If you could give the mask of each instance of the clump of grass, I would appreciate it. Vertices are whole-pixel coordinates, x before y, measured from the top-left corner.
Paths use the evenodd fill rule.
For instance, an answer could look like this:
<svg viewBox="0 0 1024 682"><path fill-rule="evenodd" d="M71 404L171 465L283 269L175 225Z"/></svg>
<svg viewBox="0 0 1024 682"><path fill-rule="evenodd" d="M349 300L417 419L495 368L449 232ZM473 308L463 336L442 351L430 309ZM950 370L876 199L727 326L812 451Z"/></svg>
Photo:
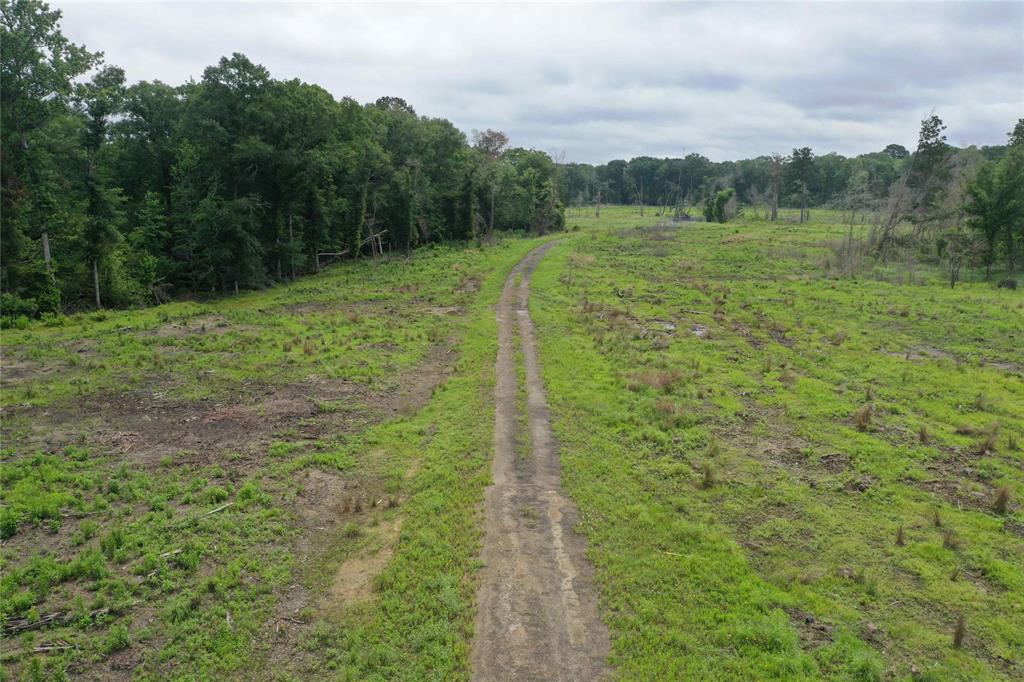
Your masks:
<svg viewBox="0 0 1024 682"><path fill-rule="evenodd" d="M872 387L868 385L865 389L865 401L870 402L875 399L875 395Z"/></svg>
<svg viewBox="0 0 1024 682"><path fill-rule="evenodd" d="M984 455L988 453L996 451L997 439L997 432L991 432L986 436L977 444L976 453L978 455Z"/></svg>
<svg viewBox="0 0 1024 682"><path fill-rule="evenodd" d="M645 375L645 383L655 389L665 392L669 391L676 382L681 378L681 374L676 370L670 370L668 371L656 372Z"/></svg>
<svg viewBox="0 0 1024 682"><path fill-rule="evenodd" d="M919 442L924 445L927 445L930 441L930 434L926 426L922 424L919 428L918 433Z"/></svg>
<svg viewBox="0 0 1024 682"><path fill-rule="evenodd" d="M991 406L991 402L987 396L983 393L979 393L976 397L973 403L975 410L980 411L988 411Z"/></svg>
<svg viewBox="0 0 1024 682"><path fill-rule="evenodd" d="M683 409L681 405L677 405L674 401L667 397L660 397L656 404L656 409L661 413L667 417L669 422L673 424L677 424L684 414Z"/></svg>
<svg viewBox="0 0 1024 682"><path fill-rule="evenodd" d="M130 636L127 628L123 625L118 625L111 629L102 645L102 649L104 653L109 654L125 649L130 645Z"/></svg>
<svg viewBox="0 0 1024 682"><path fill-rule="evenodd" d="M716 485L718 481L717 473L709 461L701 464L701 488L705 489L709 489Z"/></svg>
<svg viewBox="0 0 1024 682"><path fill-rule="evenodd" d="M958 535L951 529L947 529L943 534L943 547L953 550L958 549L962 543Z"/></svg>
<svg viewBox="0 0 1024 682"><path fill-rule="evenodd" d="M1009 487L1004 485L998 488L992 504L993 510L997 513L1002 515L1007 513L1009 508L1010 496L1010 492Z"/></svg>
<svg viewBox="0 0 1024 682"><path fill-rule="evenodd" d="M307 339L303 345L303 351L305 355L313 355L316 351L315 344L311 340Z"/></svg>
<svg viewBox="0 0 1024 682"><path fill-rule="evenodd" d="M835 346L839 346L843 344L848 337L848 334L844 331L839 331L830 336L830 343Z"/></svg>
<svg viewBox="0 0 1024 682"><path fill-rule="evenodd" d="M354 499L353 507L352 508L354 513L361 513L363 510L363 505L362 500L359 496Z"/></svg>
<svg viewBox="0 0 1024 682"><path fill-rule="evenodd" d="M966 634L966 620L964 614L959 614L957 617L953 633L953 646L958 649L961 648Z"/></svg>
<svg viewBox="0 0 1024 682"><path fill-rule="evenodd" d="M792 387L797 381L799 377L797 374L790 369L785 369L780 375L778 379L779 381L788 387Z"/></svg>
<svg viewBox="0 0 1024 682"><path fill-rule="evenodd" d="M937 508L932 510L930 517L930 519L932 522L933 526L937 528L942 527L942 521L940 513Z"/></svg>
<svg viewBox="0 0 1024 682"><path fill-rule="evenodd" d="M342 532L343 536L350 539L354 539L360 537L362 534L362 530L359 525L353 522L348 522L343 528Z"/></svg>
<svg viewBox="0 0 1024 682"><path fill-rule="evenodd" d="M286 354L290 353L292 349L292 344L289 342L284 342L282 345L282 352Z"/></svg>
<svg viewBox="0 0 1024 682"><path fill-rule="evenodd" d="M858 431L866 431L871 424L873 413L872 405L864 405L853 414L854 424Z"/></svg>
<svg viewBox="0 0 1024 682"><path fill-rule="evenodd" d="M905 535L904 528L903 524L900 524L897 529L895 541L896 546L902 547L905 546Z"/></svg>

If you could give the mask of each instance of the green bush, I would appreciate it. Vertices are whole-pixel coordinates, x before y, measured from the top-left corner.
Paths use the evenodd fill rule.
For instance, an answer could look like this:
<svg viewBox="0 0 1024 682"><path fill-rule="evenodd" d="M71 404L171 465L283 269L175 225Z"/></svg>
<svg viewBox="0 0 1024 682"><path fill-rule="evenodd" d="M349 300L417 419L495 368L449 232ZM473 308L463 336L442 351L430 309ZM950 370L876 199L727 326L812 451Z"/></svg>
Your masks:
<svg viewBox="0 0 1024 682"><path fill-rule="evenodd" d="M0 510L0 539L6 540L12 538L17 532L20 521L20 516L15 510L8 508L4 508Z"/></svg>
<svg viewBox="0 0 1024 682"><path fill-rule="evenodd" d="M107 654L122 650L130 646L130 636L127 627L123 625L117 625L111 629L103 643L102 648L103 652Z"/></svg>

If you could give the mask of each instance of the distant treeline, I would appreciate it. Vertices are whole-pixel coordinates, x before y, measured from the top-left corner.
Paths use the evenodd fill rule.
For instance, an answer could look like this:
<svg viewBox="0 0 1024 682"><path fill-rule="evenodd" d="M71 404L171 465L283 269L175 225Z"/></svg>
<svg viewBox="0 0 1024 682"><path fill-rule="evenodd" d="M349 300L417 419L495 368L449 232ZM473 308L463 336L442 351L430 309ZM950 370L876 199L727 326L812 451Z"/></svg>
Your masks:
<svg viewBox="0 0 1024 682"><path fill-rule="evenodd" d="M401 98L385 97L365 106L347 97L339 101L323 88L296 80L274 80L266 69L237 53L206 69L201 80L174 87L157 81L126 85L123 69L103 64L102 55L72 44L60 33L60 13L35 0L2 0L0 109L2 137L2 247L0 270L3 316L33 315L88 305L121 306L160 301L180 294L229 291L261 286L315 269L319 254L356 254L366 236L384 231L384 248L405 251L423 243L478 238L493 230L551 231L563 227L555 164L546 153L507 147L507 137L493 130L474 135L473 144L447 120L420 116Z"/></svg>
<svg viewBox="0 0 1024 682"><path fill-rule="evenodd" d="M844 273L856 276L856 263L868 262L862 257L919 259L944 265L951 285L956 285L962 268L983 266L988 277L1001 264L1011 277L1002 281L1003 286L1017 286L1012 277L1024 259L1024 119L1017 120L1006 145L958 148L947 143L942 120L933 114L922 121L917 146L912 152L898 144L889 144L884 150L849 158L833 153L816 157L809 147L793 149L791 154L716 163L696 153L680 158L637 157L629 161L615 160L602 165L564 164L559 185L565 205L580 207L609 203L659 206L663 212L684 213L699 205L704 219L725 222L745 210L752 217L776 220L779 206L800 207L800 222L807 220L811 207L827 207L842 210L842 221L850 228L838 252ZM866 238L854 237L853 226L871 227Z"/></svg>
<svg viewBox="0 0 1024 682"><path fill-rule="evenodd" d="M682 158L635 157L628 161L614 160L598 165L571 163L563 164L562 201L568 206L588 205L598 201L610 204L645 204L649 206L699 205L709 193L728 187L734 189L740 204L769 206L776 199L778 206L799 207L803 201L807 207L841 207L852 187L876 199L887 199L892 187L912 160L913 154L900 144L890 144L884 150L851 157L830 153L818 156L808 147L793 149L791 154L766 156L735 161L715 162L695 152ZM1007 152L1007 146L984 146L967 150L980 161L1000 159Z"/></svg>

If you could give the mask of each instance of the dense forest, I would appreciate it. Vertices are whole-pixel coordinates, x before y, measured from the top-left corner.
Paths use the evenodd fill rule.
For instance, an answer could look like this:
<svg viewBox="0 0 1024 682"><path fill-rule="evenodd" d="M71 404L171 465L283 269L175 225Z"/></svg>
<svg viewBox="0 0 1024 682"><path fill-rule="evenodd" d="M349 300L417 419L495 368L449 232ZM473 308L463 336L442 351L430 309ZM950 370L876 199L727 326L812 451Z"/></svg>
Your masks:
<svg viewBox="0 0 1024 682"><path fill-rule="evenodd" d="M296 80L274 80L265 68L237 53L206 69L200 81L173 86L157 81L126 85L124 70L104 63L102 55L70 42L60 31L61 13L35 0L2 0L2 56L2 259L0 276L3 316L34 315L86 306L120 306L158 302L174 296L253 288L308 272L339 254L355 256L368 236L382 232L383 247L403 251L428 242L480 238L494 230L551 231L562 227L563 211L557 200L555 163L543 152L507 147L507 136L494 130L474 134L471 141L448 120L421 116L400 97L383 97L366 106L346 97L339 101L322 88Z"/></svg>
<svg viewBox="0 0 1024 682"><path fill-rule="evenodd" d="M660 159L645 156L598 165L556 163L545 152L509 147L506 134L490 130L467 137L448 120L421 116L401 97L384 97L365 105L298 80L279 80L239 53L206 68L200 81L173 86L157 81L127 85L124 71L62 35L59 12L36 0L1 0L2 234L0 270L3 316L7 319L85 307L126 306L263 286L315 270L336 257L354 257L375 247L367 238L380 233L384 249L406 251L424 243L482 238L496 230L554 231L564 227L565 206L579 210L604 204L634 204L679 216L700 205L705 219L724 221L744 210L748 217L776 220L779 206L799 207L802 221L813 206L840 209L872 225L870 251L882 257L908 242L948 265L953 284L961 266L1005 264L1011 274L1024 255L1024 123L1018 123L1007 145L959 148L947 144L939 117L926 118L915 151L897 144L852 158L832 153L816 156L809 147L751 159L716 163L699 154Z"/></svg>

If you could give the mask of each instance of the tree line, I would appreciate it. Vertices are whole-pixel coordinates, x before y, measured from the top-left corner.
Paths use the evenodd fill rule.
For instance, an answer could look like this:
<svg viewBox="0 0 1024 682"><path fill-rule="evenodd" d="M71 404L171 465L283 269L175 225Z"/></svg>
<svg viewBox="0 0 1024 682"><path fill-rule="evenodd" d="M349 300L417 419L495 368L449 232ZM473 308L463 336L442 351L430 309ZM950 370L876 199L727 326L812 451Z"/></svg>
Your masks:
<svg viewBox="0 0 1024 682"><path fill-rule="evenodd" d="M429 242L479 239L496 230L553 231L564 225L556 165L546 153L508 146L508 138L499 131L475 132L471 141L446 119L421 116L400 97L383 97L365 106L348 97L337 100L323 88L296 80L278 80L241 53L226 57L204 71L201 80L175 86L156 81L127 84L123 69L105 63L102 54L72 43L60 31L61 12L37 0L0 0L0 135L3 249L0 253L0 294L4 317L30 316L87 306L124 306L163 301L176 296L260 287L309 272L333 257L358 255L368 237L378 233L384 248L405 251Z"/></svg>
<svg viewBox="0 0 1024 682"><path fill-rule="evenodd" d="M639 157L596 165L573 163L562 165L561 201L571 207L599 206L603 203L654 207L662 213L685 214L698 205L706 220L724 222L741 211L775 221L780 207L800 208L799 221L807 220L813 206L843 210L843 220L850 225L868 223L871 232L864 248L876 257L887 258L911 248L947 267L953 285L963 265L981 265L989 275L995 265L1003 264L1011 276L1024 258L1024 118L1018 121L1005 145L958 148L947 143L944 122L933 114L922 121L917 147L913 151L894 143L882 150L849 158L835 153L816 156L810 147L795 148L790 155L777 154L735 161L714 162L696 152L680 158Z"/></svg>

